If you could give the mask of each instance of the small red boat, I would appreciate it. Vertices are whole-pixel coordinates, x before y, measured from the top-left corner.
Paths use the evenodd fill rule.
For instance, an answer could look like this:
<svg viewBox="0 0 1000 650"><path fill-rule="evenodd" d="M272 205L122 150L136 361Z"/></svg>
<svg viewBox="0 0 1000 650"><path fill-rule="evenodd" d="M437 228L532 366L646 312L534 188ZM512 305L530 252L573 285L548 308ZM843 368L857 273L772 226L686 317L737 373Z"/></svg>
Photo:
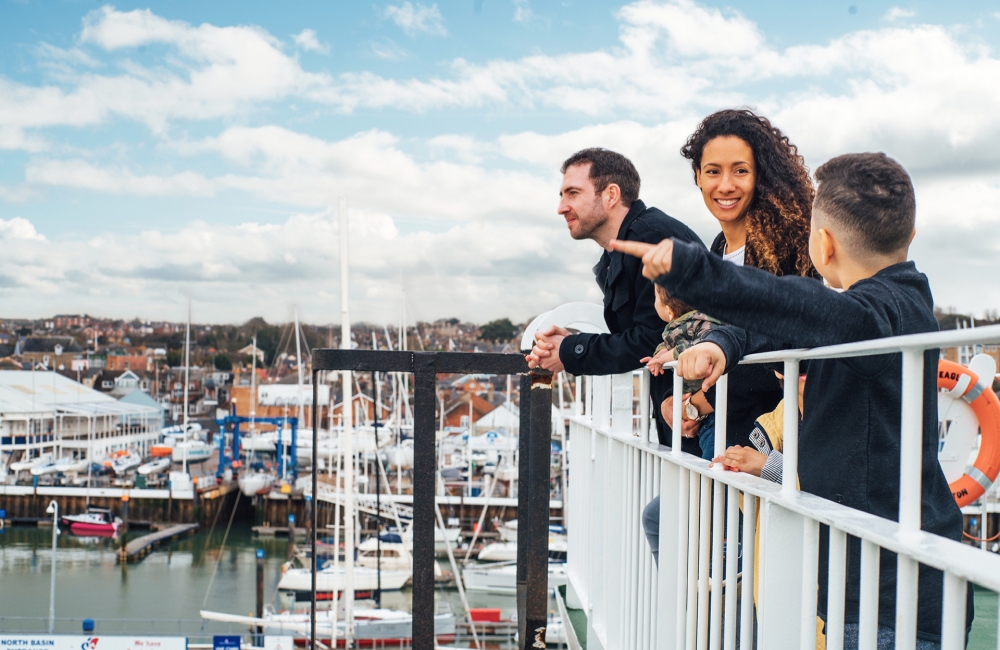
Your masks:
<svg viewBox="0 0 1000 650"><path fill-rule="evenodd" d="M114 536L122 525L122 519L113 516L111 510L90 506L86 513L74 515L65 515L61 517L61 525L68 526L73 533L81 535Z"/></svg>

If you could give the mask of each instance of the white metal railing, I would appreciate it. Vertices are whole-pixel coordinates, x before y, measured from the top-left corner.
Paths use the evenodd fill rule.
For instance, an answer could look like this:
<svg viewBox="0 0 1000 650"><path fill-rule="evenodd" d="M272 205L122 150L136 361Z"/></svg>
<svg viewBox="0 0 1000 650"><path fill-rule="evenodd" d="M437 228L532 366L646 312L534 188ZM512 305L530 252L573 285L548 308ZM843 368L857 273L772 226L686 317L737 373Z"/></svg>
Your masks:
<svg viewBox="0 0 1000 650"><path fill-rule="evenodd" d="M826 648L843 650L847 535L862 539L859 648L876 648L880 548L897 553L896 649L916 647L918 568L921 564L944 571L942 649L964 648L967 582L1000 592L1000 556L920 530L920 493L924 349L1000 342L1000 326L898 337L806 350L792 350L748 356L742 363L784 362L784 377L798 377L799 360L901 353L903 366L899 522L890 521L798 490L796 482L798 453L797 381L785 381L783 483L779 485L749 475L710 468L708 462L680 451L681 400L674 400L672 449L658 445L644 409L634 428L631 375L587 378L583 404L570 419L572 497L569 501L568 605L586 611L588 648L749 649L756 634L758 649L813 648L816 641L819 524L830 526L829 579ZM659 568L655 565L640 522L644 505L660 494ZM716 405L716 456L724 452L726 438L727 376L718 382ZM739 556L742 545L742 567L723 559ZM674 394L681 394L681 377L674 376ZM639 383L643 398L648 389L645 381ZM758 515L760 548L756 549Z"/></svg>

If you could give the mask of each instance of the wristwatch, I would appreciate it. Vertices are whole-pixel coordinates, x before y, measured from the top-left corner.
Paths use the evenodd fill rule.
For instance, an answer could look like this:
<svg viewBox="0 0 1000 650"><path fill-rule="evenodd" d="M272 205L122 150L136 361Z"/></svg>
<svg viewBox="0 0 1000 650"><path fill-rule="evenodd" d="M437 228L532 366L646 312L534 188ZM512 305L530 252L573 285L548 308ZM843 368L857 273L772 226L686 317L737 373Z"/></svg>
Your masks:
<svg viewBox="0 0 1000 650"><path fill-rule="evenodd" d="M690 399L683 402L685 417L690 420L700 421L707 417L707 414L700 414L696 406L690 403Z"/></svg>

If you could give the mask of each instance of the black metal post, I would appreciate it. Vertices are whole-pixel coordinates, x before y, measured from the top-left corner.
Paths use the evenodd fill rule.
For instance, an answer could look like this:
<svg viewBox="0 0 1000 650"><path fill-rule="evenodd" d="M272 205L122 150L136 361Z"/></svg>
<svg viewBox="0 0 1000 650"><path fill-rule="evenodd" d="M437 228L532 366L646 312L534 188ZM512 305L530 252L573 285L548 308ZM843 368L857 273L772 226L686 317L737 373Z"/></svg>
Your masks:
<svg viewBox="0 0 1000 650"><path fill-rule="evenodd" d="M318 382L319 372L314 369L312 373L313 392L312 437L313 446L312 455L311 498L312 502L311 517L311 590L310 649L313 650L317 647L316 640L317 594L317 569L318 563L316 543L317 539L318 508L316 506L318 495ZM289 522L289 537L294 541L294 525Z"/></svg>
<svg viewBox="0 0 1000 650"><path fill-rule="evenodd" d="M465 353L318 349L313 351L313 370L349 370L357 372L412 372L414 376L413 559L413 608L412 647L416 650L433 650L435 644L434 629L434 538L436 498L436 374L445 373L523 374L528 371L524 356L512 354L473 354ZM530 382L522 384L522 436L528 436L527 396L530 392ZM527 485L528 466L521 465L520 485ZM540 588L545 594L547 583L547 568L545 568ZM544 512L547 521L548 505L546 480ZM525 450L522 454L522 464L530 455Z"/></svg>
<svg viewBox="0 0 1000 650"><path fill-rule="evenodd" d="M519 395L519 448L518 471L518 521L516 591L518 631L519 639L525 638L527 616L527 587L528 543L526 524L530 509L529 496L529 469L531 426L530 410L531 396L531 377L523 374L520 378Z"/></svg>
<svg viewBox="0 0 1000 650"><path fill-rule="evenodd" d="M434 353L415 352L413 359L414 383L414 459L413 482L413 597L412 614L413 618L412 639L414 650L433 650L435 645L434 628L434 539L436 496L436 434L436 393L436 359Z"/></svg>
<svg viewBox="0 0 1000 650"><path fill-rule="evenodd" d="M263 618L264 602L264 553L263 549L257 549L256 554L256 599L255 616L259 619ZM255 639L255 643L258 647L263 646L264 641L263 636L263 627L258 625L255 629L256 634Z"/></svg>
<svg viewBox="0 0 1000 650"><path fill-rule="evenodd" d="M528 492L529 511L526 517L519 514L519 542L524 536L527 549L527 569L525 635L520 637L523 649L544 648L547 623L548 573L548 533L550 505L552 399L552 373L536 369L530 376L531 381Z"/></svg>
<svg viewBox="0 0 1000 650"><path fill-rule="evenodd" d="M373 426L375 455L376 467L376 528L377 550L377 582L376 603L377 607L381 608L381 525L380 504L381 476L380 472L381 468L381 460L379 455L378 438L378 404L377 373L373 370L372 375Z"/></svg>

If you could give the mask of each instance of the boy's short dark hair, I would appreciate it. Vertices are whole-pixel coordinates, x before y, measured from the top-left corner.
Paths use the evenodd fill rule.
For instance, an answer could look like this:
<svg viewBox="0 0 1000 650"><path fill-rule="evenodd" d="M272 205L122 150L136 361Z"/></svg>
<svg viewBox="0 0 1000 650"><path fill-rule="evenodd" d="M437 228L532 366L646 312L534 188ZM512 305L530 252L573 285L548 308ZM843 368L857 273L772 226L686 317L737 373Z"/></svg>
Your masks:
<svg viewBox="0 0 1000 650"><path fill-rule="evenodd" d="M575 165L591 163L589 177L594 184L596 193L600 193L612 183L616 184L620 188L623 205L630 206L638 199L640 187L640 177L633 163L622 154L602 148L588 148L575 153L562 164L560 172L565 173L568 168Z"/></svg>
<svg viewBox="0 0 1000 650"><path fill-rule="evenodd" d="M814 208L846 228L845 244L852 253L893 254L909 246L915 223L915 195L910 176L900 164L883 153L858 153L838 156L821 165L816 171L817 189Z"/></svg>
<svg viewBox="0 0 1000 650"><path fill-rule="evenodd" d="M668 307L673 314L675 319L680 317L693 310L691 307L679 299L671 297L664 287L654 282L654 290L657 297L661 303Z"/></svg>

